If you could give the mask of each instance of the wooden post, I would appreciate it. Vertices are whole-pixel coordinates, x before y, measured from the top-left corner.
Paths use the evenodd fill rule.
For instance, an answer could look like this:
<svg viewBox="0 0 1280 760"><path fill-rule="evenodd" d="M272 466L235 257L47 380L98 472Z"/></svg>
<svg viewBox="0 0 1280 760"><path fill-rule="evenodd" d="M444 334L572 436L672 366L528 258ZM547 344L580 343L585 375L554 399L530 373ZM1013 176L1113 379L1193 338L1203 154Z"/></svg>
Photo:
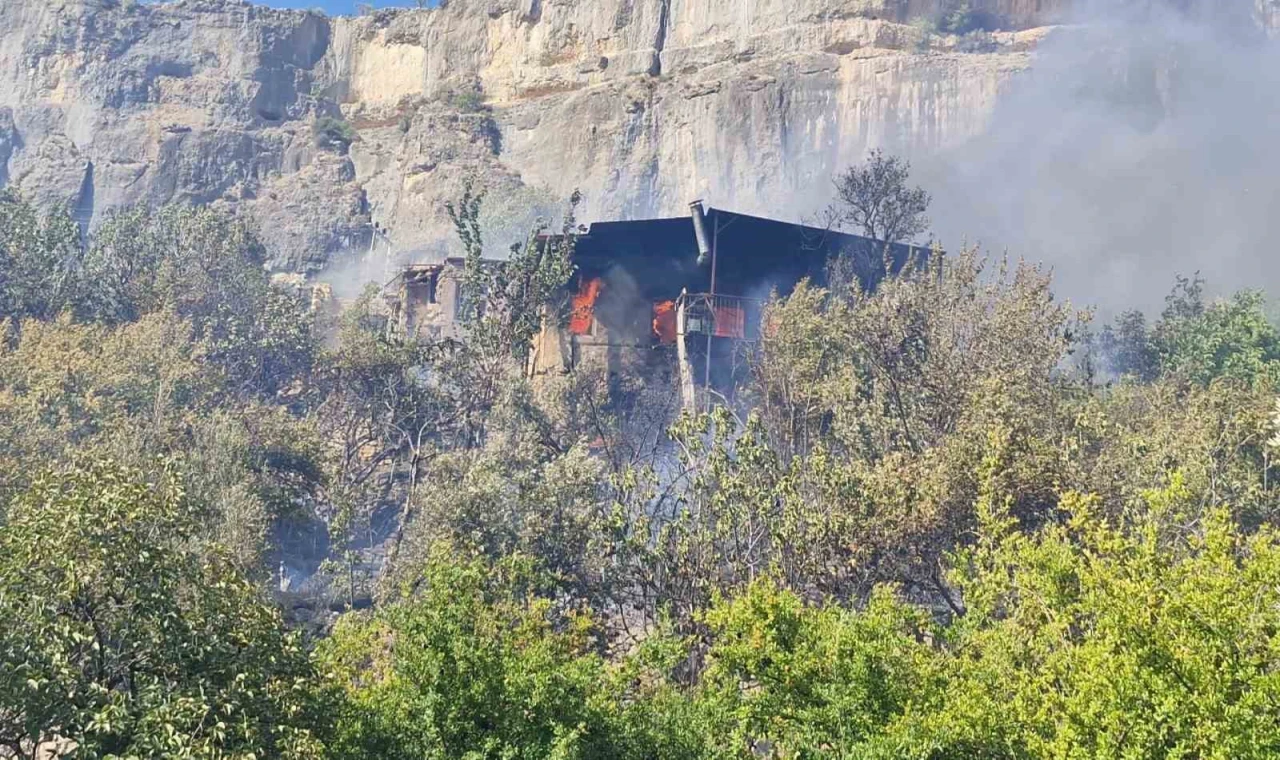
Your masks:
<svg viewBox="0 0 1280 760"><path fill-rule="evenodd" d="M680 377L682 409L697 413L697 406L696 391L693 378L693 371L690 363L686 339L687 331L687 316L686 311L688 303L687 292L683 290L677 302L677 353Z"/></svg>

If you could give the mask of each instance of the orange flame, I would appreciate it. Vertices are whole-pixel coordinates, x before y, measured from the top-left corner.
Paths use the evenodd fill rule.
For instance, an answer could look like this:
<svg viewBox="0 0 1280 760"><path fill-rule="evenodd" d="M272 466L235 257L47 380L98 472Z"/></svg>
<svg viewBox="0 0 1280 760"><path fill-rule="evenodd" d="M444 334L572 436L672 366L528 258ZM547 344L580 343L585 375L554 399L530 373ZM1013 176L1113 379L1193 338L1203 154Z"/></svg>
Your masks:
<svg viewBox="0 0 1280 760"><path fill-rule="evenodd" d="M572 307L569 324L569 330L572 334L581 335L589 335L594 319L594 308L603 286L602 281L598 278L593 278L582 282L579 292L572 297Z"/></svg>
<svg viewBox="0 0 1280 760"><path fill-rule="evenodd" d="M675 301L666 301L653 304L653 333L661 343L671 344L677 342L677 318Z"/></svg>

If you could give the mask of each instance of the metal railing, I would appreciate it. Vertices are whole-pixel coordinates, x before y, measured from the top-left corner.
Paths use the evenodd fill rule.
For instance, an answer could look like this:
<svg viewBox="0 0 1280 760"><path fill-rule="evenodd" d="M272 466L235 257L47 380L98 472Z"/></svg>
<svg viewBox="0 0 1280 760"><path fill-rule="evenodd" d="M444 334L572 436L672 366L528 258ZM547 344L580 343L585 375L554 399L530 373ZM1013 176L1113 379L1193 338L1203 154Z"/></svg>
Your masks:
<svg viewBox="0 0 1280 760"><path fill-rule="evenodd" d="M685 310L685 334L694 333L738 340L755 340L759 333L759 319L763 304L760 300L736 296L700 293L681 294L678 304Z"/></svg>

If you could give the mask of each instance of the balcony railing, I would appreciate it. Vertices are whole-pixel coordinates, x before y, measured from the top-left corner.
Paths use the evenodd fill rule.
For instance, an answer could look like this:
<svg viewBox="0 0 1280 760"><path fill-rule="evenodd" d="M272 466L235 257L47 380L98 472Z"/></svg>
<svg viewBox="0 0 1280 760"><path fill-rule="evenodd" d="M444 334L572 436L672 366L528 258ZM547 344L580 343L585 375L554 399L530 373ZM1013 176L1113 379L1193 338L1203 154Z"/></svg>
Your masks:
<svg viewBox="0 0 1280 760"><path fill-rule="evenodd" d="M737 340L754 340L759 333L759 321L762 304L760 300L734 296L702 293L698 294L683 294L677 304L683 306L685 315L685 333L709 335Z"/></svg>

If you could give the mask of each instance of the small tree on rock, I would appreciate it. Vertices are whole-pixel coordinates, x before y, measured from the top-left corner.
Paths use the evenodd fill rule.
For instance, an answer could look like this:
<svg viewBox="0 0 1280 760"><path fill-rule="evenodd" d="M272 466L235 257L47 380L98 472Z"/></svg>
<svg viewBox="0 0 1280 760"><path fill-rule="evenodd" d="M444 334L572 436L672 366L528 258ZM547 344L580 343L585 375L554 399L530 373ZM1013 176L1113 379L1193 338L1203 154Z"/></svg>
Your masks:
<svg viewBox="0 0 1280 760"><path fill-rule="evenodd" d="M929 222L925 214L931 201L930 195L922 188L909 186L910 163L899 157L886 155L878 149L872 151L865 163L849 168L836 178L837 200L828 213L834 224L858 228L865 236L889 244L909 241L927 230Z"/></svg>

